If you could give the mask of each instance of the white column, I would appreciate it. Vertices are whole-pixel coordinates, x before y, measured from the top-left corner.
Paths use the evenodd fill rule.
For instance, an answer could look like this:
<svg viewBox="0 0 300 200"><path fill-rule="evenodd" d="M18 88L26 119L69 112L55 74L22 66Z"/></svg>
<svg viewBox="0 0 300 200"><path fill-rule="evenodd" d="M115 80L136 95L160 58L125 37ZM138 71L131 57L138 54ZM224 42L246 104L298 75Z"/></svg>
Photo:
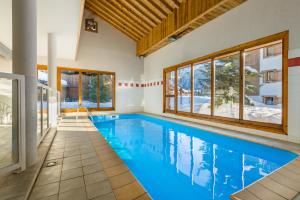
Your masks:
<svg viewBox="0 0 300 200"><path fill-rule="evenodd" d="M12 0L12 10L13 54L13 73L20 74L25 76L25 97L26 133L26 165L30 166L36 162L37 156L37 72L36 68L37 62L37 18L36 20L37 11L36 0Z"/></svg>
<svg viewBox="0 0 300 200"><path fill-rule="evenodd" d="M51 89L56 89L57 87L57 79L56 81L57 75L57 44L56 35L53 33L48 33L48 79L49 87L53 88Z"/></svg>
<svg viewBox="0 0 300 200"><path fill-rule="evenodd" d="M55 34L53 33L48 33L48 85L54 90L58 89L57 88L57 39ZM55 93L51 93L49 97L49 120L51 127L56 127L57 123L57 97Z"/></svg>

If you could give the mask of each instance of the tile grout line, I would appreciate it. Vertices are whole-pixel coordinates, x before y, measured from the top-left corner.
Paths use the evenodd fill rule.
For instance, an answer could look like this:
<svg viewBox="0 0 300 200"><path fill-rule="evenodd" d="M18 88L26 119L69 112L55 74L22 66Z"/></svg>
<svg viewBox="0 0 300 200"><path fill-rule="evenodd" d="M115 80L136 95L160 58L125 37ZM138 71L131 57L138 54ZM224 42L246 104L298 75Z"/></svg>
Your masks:
<svg viewBox="0 0 300 200"><path fill-rule="evenodd" d="M133 183L136 181L142 189L143 189L144 193L133 199L136 199L146 194L151 198L147 191L144 187L138 180L131 172L127 165L124 162L117 154L115 151L106 140L102 135L102 134L97 128L97 133L98 131L99 135L97 135L97 139L103 139L104 142L107 146L108 144L108 149L109 149L117 155L117 157L123 162L120 164L118 164L114 166L108 168L110 168L115 167L121 165L125 165L128 170L125 170L127 171L120 174L112 176L111 177L107 176L110 183L112 183L111 182L110 178L112 177L121 175L125 173L130 172L130 174L134 177L134 181L131 182L117 188L113 189L112 188L114 196L116 197L115 192L115 190L123 187ZM95 143L92 141L92 142L94 149L95 150L97 155L99 156L99 153L95 147ZM93 127L96 128L94 124L91 122L89 118L88 118ZM91 141L92 139L90 135L89 134ZM102 162L99 157L100 162ZM103 171L107 174L105 170Z"/></svg>
<svg viewBox="0 0 300 200"><path fill-rule="evenodd" d="M59 197L56 199L59 199L60 195L61 180L63 168L64 158L65 148L65 144L66 140L64 137L64 146L63 151L62 164L61 168L60 172L61 170L59 181L59 185L57 197Z"/></svg>
<svg viewBox="0 0 300 200"><path fill-rule="evenodd" d="M276 179L271 176L268 177L273 180L275 182L290 189L296 192L296 193L300 193L289 186L283 183L278 182Z"/></svg>
<svg viewBox="0 0 300 200"><path fill-rule="evenodd" d="M95 147L95 144L92 139L90 135L88 133L88 136L92 144L94 151L96 154L98 159L101 164L101 165L103 168L102 163L102 162L100 158L99 157L99 153ZM106 177L110 184L112 191L112 193L115 199L117 199L113 188L112 188L110 179L106 172L105 171L104 167L103 170L104 174L105 172Z"/></svg>
<svg viewBox="0 0 300 200"><path fill-rule="evenodd" d="M266 189L267 190L268 190L273 193L283 198L284 199L290 200L288 199L277 192L272 190L261 183L258 182L257 184L262 187Z"/></svg>
<svg viewBox="0 0 300 200"><path fill-rule="evenodd" d="M47 149L46 153L42 159L41 162L41 164L38 169L37 173L36 173L32 182L27 192L26 193L25 198L23 199L28 200L30 196L31 195L37 180L40 173L43 167L44 163L45 162L49 152L51 148L55 137L56 137L57 133L57 128L55 128L55 132ZM46 136L45 135L44 140L48 135L49 137L49 134L51 130L52 129L50 129Z"/></svg>
<svg viewBox="0 0 300 200"><path fill-rule="evenodd" d="M264 200L258 196L254 193L253 194L250 190L246 189L245 190L250 193L254 196L258 198L256 199Z"/></svg>

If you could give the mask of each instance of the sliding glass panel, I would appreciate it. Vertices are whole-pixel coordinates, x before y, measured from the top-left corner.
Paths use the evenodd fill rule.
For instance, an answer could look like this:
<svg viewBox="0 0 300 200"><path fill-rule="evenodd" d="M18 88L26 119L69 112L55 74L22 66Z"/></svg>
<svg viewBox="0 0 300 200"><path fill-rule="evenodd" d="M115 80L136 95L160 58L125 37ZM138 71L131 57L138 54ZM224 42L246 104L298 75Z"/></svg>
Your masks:
<svg viewBox="0 0 300 200"><path fill-rule="evenodd" d="M61 107L62 109L69 108L78 108L79 106L79 101L78 103L79 97L79 87L78 89L79 83L79 72L73 71L61 71Z"/></svg>
<svg viewBox="0 0 300 200"><path fill-rule="evenodd" d="M37 101L37 141L40 141L42 134L42 89L43 88L39 87L37 89L37 98L38 96Z"/></svg>
<svg viewBox="0 0 300 200"><path fill-rule="evenodd" d="M114 80L113 75L101 74L100 76L99 74L100 86L100 108L112 108L113 106L113 99L114 91L113 89L114 85L113 85Z"/></svg>
<svg viewBox="0 0 300 200"><path fill-rule="evenodd" d="M194 90L193 103L193 112L197 114L205 114L210 115L211 113L211 62L209 61L210 62L206 62L195 64L193 67L194 72L193 73Z"/></svg>
<svg viewBox="0 0 300 200"><path fill-rule="evenodd" d="M46 88L42 88L42 115L43 123L42 121L43 127L43 131L42 129L43 133L42 134L46 133L46 132L48 128L48 105L49 107L48 102L48 90Z"/></svg>
<svg viewBox="0 0 300 200"><path fill-rule="evenodd" d="M245 79L245 86L244 109L244 119L248 120L271 123L281 124L282 116L282 43L277 43L279 44L270 45L257 49L253 50L245 51L244 57L245 63L244 67Z"/></svg>
<svg viewBox="0 0 300 200"><path fill-rule="evenodd" d="M166 73L166 108L164 109L174 111L175 99L175 71L171 71Z"/></svg>
<svg viewBox="0 0 300 200"><path fill-rule="evenodd" d="M18 84L17 80L13 80L4 78L0 78L0 137L0 168L9 166L15 164L19 161L19 151L18 146L19 148L18 125L18 110L19 112L18 103Z"/></svg>
<svg viewBox="0 0 300 200"><path fill-rule="evenodd" d="M82 72L82 106L88 108L96 108L98 107L97 103L97 99L98 81L98 75L95 73Z"/></svg>
<svg viewBox="0 0 300 200"><path fill-rule="evenodd" d="M240 63L239 59L240 55L238 52L238 54L230 55L215 60L215 100L214 115L217 116L233 118L239 118L239 103L240 71Z"/></svg>
<svg viewBox="0 0 300 200"><path fill-rule="evenodd" d="M177 104L177 111L182 112L191 112L191 66L187 66L185 67L179 68L177 72L178 76L177 81L177 97L178 95Z"/></svg>

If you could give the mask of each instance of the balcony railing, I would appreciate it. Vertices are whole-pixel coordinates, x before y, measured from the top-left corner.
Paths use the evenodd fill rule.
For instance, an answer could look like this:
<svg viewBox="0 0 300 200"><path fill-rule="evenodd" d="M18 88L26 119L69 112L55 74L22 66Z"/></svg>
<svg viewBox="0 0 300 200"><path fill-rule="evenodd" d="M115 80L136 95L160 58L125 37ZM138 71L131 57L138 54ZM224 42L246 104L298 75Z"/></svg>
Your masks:
<svg viewBox="0 0 300 200"><path fill-rule="evenodd" d="M24 170L26 166L25 162L26 154L26 146L25 132L26 128L25 121L25 80L24 76L0 72L0 174L15 170L17 169ZM37 146L41 143L46 134L52 126L56 124L57 122L60 110L60 93L52 89L45 85L38 84L37 92L38 96L37 105Z"/></svg>
<svg viewBox="0 0 300 200"><path fill-rule="evenodd" d="M42 84L38 84L37 93L38 93L37 110L37 137L38 145L39 145L49 130L51 126L51 125L56 124L60 111L59 104L60 106L60 93L55 90L54 90L47 86Z"/></svg>
<svg viewBox="0 0 300 200"><path fill-rule="evenodd" d="M25 116L25 81L24 76L4 73L0 73L0 173L4 173L8 171L12 171L18 169L25 170L25 124L24 120Z"/></svg>

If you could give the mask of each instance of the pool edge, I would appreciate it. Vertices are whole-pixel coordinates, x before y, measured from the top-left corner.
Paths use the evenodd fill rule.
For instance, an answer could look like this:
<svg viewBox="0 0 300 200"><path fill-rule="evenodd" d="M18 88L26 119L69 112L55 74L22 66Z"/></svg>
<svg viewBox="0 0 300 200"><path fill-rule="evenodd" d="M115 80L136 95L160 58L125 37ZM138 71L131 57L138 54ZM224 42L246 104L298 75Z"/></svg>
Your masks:
<svg viewBox="0 0 300 200"><path fill-rule="evenodd" d="M281 143L286 145L292 142L282 141L277 139L273 139L265 137L260 137L255 135L251 135L246 133L241 134L240 132L236 131L230 131L236 133L233 134L222 133L223 129L219 128L213 127L213 129L203 129L202 126L204 125L193 122L153 114L149 113L140 112L136 113L129 113L132 114L140 114L161 119L166 120L183 125L185 125L204 130L211 132L215 132L218 134L251 142L291 152L296 154L298 156L287 163L266 176L261 178L242 189L230 195L231 200L248 200L253 199L266 200L270 198L264 198L264 195L258 194L252 191L260 189L260 191L263 191L272 196L287 199L293 199L300 191L291 188L296 185L288 185L289 179L293 184L298 183L292 177L291 175L300 176L300 151L288 147L290 146L280 146L280 142ZM106 140L104 139L106 143L115 154L119 157L130 172L135 178L135 179L141 186L150 198L151 198L150 194L147 191L134 175L126 164L116 153L114 149L110 146ZM285 177L287 181L283 184L277 177ZM279 191L275 189L280 185L283 189ZM100 136L103 137L101 132L98 130ZM298 144L292 143L293 145L298 146ZM224 129L227 133L229 130ZM300 181L299 184L299 189L300 187Z"/></svg>
<svg viewBox="0 0 300 200"><path fill-rule="evenodd" d="M121 176L129 172L131 177L135 178L131 182L112 189L117 199L124 199L117 197L124 195L124 192L128 191L128 195L132 195L139 194L134 197L125 199L136 199L134 200L144 199L142 200L153 199L148 192L141 183L135 176L130 169L105 139L102 134L95 126L91 119L88 117L89 120L92 125L99 133L97 142L92 142L97 155L101 162L105 173L108 179L111 184L116 180L114 180L117 176ZM118 170L119 168L119 172L117 172Z"/></svg>
<svg viewBox="0 0 300 200"><path fill-rule="evenodd" d="M290 200L294 199L300 191L300 183L296 180L300 173L300 158L299 156L286 164L275 170L271 173L266 176L261 178L242 189L230 195L231 200L246 200L251 199L256 200L254 199L265 200L270 199L271 196L273 200L274 199L281 199L279 198Z"/></svg>

